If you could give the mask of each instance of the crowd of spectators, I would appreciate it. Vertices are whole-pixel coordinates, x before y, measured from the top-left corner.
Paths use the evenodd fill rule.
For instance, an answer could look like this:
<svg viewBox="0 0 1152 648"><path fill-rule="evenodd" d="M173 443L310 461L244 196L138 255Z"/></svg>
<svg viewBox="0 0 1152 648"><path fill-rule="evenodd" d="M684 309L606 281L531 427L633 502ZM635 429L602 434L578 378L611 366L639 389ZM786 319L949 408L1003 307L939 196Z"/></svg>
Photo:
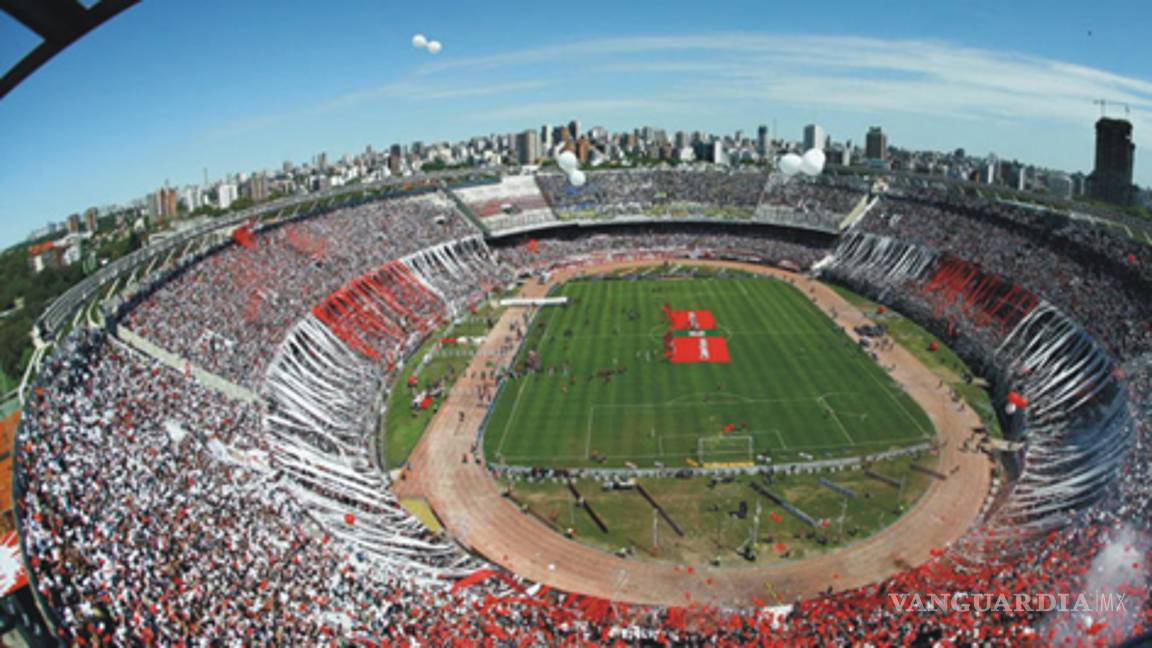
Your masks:
<svg viewBox="0 0 1152 648"><path fill-rule="evenodd" d="M835 182L825 179L813 179L796 176L789 178L774 174L765 185L755 213L755 219L787 225L834 231L867 195L867 187L844 181Z"/></svg>
<svg viewBox="0 0 1152 648"><path fill-rule="evenodd" d="M487 227L494 232L520 227L542 224L555 221L555 216L532 176L525 175L503 177L497 182L471 185L454 188L453 192L472 213Z"/></svg>
<svg viewBox="0 0 1152 648"><path fill-rule="evenodd" d="M820 237L808 237L801 233L748 231L740 233L727 233L711 229L662 228L631 228L608 232L583 231L537 239L528 239L505 243L495 249L501 261L521 270L544 270L563 265L601 260L624 260L641 255L676 256L695 258L723 258L770 263L793 269L806 269L831 251L831 242Z"/></svg>
<svg viewBox="0 0 1152 648"><path fill-rule="evenodd" d="M256 235L254 248L233 244L187 268L163 284L129 312L124 322L131 330L200 367L248 388L256 388L264 369L288 328L324 297L348 281L388 261L435 244L477 234L444 195L439 193L410 198L376 201L273 228Z"/></svg>
<svg viewBox="0 0 1152 648"><path fill-rule="evenodd" d="M767 177L762 171L756 170L618 170L586 173L587 183L580 187L573 186L564 174L537 174L537 181L543 194L561 219L608 219L628 217L678 218L708 216L733 219L748 219L752 217Z"/></svg>
<svg viewBox="0 0 1152 648"><path fill-rule="evenodd" d="M427 285L433 287L445 302L454 306L472 305L495 288L513 280L512 271L508 266L497 264L485 243L478 238L454 242L419 251L405 258L403 262Z"/></svg>
<svg viewBox="0 0 1152 648"><path fill-rule="evenodd" d="M39 586L70 639L95 645L111 640L118 645L175 645L190 638L215 638L230 643L284 644L319 640L325 616L321 600L346 598L337 609L348 609L368 599L374 575L361 568L352 555L340 556L320 536L309 533L309 524L291 499L280 496L259 429L259 412L252 406L231 402L173 370L162 368L95 334L75 334L45 370L24 422L18 479L25 487L22 510L26 549Z"/></svg>
<svg viewBox="0 0 1152 648"><path fill-rule="evenodd" d="M620 640L718 645L1059 644L1069 637L1107 645L1152 628L1147 569L1152 553L1145 536L1152 508L1148 421L1152 420L1152 363L1148 301L1137 292L1148 271L1146 250L1133 250L1076 223L1053 224L1024 209L903 199L885 199L861 228L964 258L1024 284L1077 318L1122 359L1133 429L1133 452L1107 494L1044 537L991 540L976 529L959 546L940 550L934 560L874 585L797 602L779 616L766 612L762 601L751 610L622 606L529 586L504 573L463 588L429 581L393 568L384 569L346 534L330 534L301 500L300 481L281 465L261 422L262 406L227 400L183 373L162 367L96 332L74 332L42 369L24 415L17 448L16 491L25 547L35 584L59 622L63 639L78 645L187 645L193 643L308 645L346 641L442 644L555 645ZM262 233L253 249L233 245L181 273L129 314L129 325L157 343L235 381L254 386L288 330L335 289L387 261L473 234L442 195L366 205ZM612 233L589 231L503 244L496 250L501 263L532 271L597 260L668 256L743 258L807 269L830 252L830 241L796 232L723 231L682 228L616 228ZM1097 586L1127 594L1132 614L1123 617L1047 616L1037 610L920 610L896 605L900 596L967 592L998 596L1075 593ZM493 283L508 278L474 245L428 256L410 265L450 300L470 300L480 279ZM1109 570L1122 573L1103 586L1093 579ZM1122 260L1100 267L1092 259L1119 254ZM349 398L367 399L372 389L349 390ZM371 503L356 510L371 516ZM335 430L321 423L317 434Z"/></svg>
<svg viewBox="0 0 1152 648"><path fill-rule="evenodd" d="M566 220L620 219L629 217L652 218L712 218L734 220L753 220L797 227L833 231L867 194L867 187L844 180L768 175L757 169L729 170L633 170L590 172L583 187L573 187L563 174L543 174L536 176L541 189L560 218Z"/></svg>
<svg viewBox="0 0 1152 648"><path fill-rule="evenodd" d="M1051 221L1042 213L1019 207L934 200L916 197L885 197L859 224L862 231L889 236L976 263L982 268L1019 283L1060 308L1087 328L1112 353L1123 360L1152 350L1152 269L1152 254L1091 227L1065 219Z"/></svg>
<svg viewBox="0 0 1152 648"><path fill-rule="evenodd" d="M423 581L375 568L354 546L318 532L279 486L283 478L268 466L266 447L257 433L255 407L228 402L171 369L162 369L96 334L77 333L45 369L21 437L22 523L35 582L62 624L61 636L78 645L173 645L196 642L293 645L346 641L576 645L620 639L724 645L873 645L942 642L946 645L1056 644L1066 635L1108 645L1152 627L1147 591L1148 544L1125 533L1126 526L1146 524L1151 492L1148 456L1134 455L1111 497L1044 537L982 547L979 534L927 563L870 586L798 602L777 616L755 601L748 610L627 606L540 590L505 574L466 587ZM1126 595L1128 615L1044 615L1042 611L1015 607L983 611L952 607L925 612L907 597L964 592L989 596L984 605L1017 605L1018 595L1096 594L1096 586ZM1128 376L1142 414L1138 450L1146 453L1152 362L1132 363ZM1095 583L1092 575L1108 569L1120 574L1105 584ZM1114 566L1100 564L1107 550L1122 557Z"/></svg>

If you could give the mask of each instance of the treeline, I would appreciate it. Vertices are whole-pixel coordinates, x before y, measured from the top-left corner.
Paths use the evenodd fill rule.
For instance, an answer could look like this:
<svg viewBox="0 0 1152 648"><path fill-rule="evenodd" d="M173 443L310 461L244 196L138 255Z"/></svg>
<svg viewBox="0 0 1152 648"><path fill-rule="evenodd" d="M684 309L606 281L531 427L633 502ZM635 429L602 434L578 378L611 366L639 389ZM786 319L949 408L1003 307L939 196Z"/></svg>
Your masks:
<svg viewBox="0 0 1152 648"><path fill-rule="evenodd" d="M82 264L76 263L71 266L45 270L36 275L29 266L26 247L21 245L4 251L0 256L0 312L11 311L0 320L0 371L12 378L19 378L31 354L32 347L29 335L36 319L51 301L83 278ZM23 298L23 307L15 311L19 298Z"/></svg>

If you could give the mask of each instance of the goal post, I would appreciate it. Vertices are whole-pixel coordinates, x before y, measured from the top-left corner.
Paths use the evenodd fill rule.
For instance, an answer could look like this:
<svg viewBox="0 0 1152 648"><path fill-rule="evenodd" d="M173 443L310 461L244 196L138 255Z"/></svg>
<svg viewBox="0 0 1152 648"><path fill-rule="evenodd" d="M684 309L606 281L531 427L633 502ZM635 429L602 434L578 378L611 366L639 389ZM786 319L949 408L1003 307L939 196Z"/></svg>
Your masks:
<svg viewBox="0 0 1152 648"><path fill-rule="evenodd" d="M697 457L701 465L705 466L719 464L754 464L754 440L752 436L744 435L723 435L723 436L698 437L698 444Z"/></svg>

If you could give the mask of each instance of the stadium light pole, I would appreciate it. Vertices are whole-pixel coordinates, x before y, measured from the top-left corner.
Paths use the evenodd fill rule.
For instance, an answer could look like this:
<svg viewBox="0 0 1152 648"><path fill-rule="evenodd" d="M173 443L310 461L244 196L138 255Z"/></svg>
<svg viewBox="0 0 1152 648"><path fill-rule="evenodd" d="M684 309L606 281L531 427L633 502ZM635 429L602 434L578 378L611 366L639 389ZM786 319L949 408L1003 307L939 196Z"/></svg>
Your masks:
<svg viewBox="0 0 1152 648"><path fill-rule="evenodd" d="M749 552L755 552L759 532L760 520L762 509L761 501L757 497L756 504L756 510L754 516L750 539L749 540Z"/></svg>
<svg viewBox="0 0 1152 648"><path fill-rule="evenodd" d="M839 542L843 544L843 527L846 515L846 511L848 502L848 498L845 496L842 500L842 509L841 513L839 517Z"/></svg>

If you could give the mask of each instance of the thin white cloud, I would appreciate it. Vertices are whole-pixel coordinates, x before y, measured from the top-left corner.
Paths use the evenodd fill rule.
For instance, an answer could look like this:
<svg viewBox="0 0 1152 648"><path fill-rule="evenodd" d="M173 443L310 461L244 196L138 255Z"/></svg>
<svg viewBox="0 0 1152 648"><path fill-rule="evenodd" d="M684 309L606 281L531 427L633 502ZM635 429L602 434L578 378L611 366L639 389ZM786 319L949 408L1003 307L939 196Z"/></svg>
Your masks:
<svg viewBox="0 0 1152 648"><path fill-rule="evenodd" d="M801 105L823 105L836 108L860 107L951 117L991 116L1011 120L1043 119L1083 123L1097 114L1092 102L1098 99L1129 105L1138 140L1152 146L1152 82L1067 62L1017 53L970 48L932 40L886 40L856 37L749 34L721 34L599 39L426 64L416 74L431 77L469 70L489 72L511 68L530 68L563 60L570 76L574 66L608 77L627 74L674 75L681 97L711 93L730 98L767 99Z"/></svg>
<svg viewBox="0 0 1152 648"><path fill-rule="evenodd" d="M509 94L538 90L549 86L550 82L537 80L510 82L485 83L473 85L462 85L458 83L433 82L426 80L406 80L369 89L354 92L326 101L317 108L321 110L330 110L344 108L374 99L388 98L418 101L426 100L459 98Z"/></svg>
<svg viewBox="0 0 1152 648"><path fill-rule="evenodd" d="M897 113L939 121L939 128L1004 129L1017 125L1064 124L1086 135L1099 110L1092 102L1098 99L1130 105L1135 139L1142 149L1152 148L1152 82L1070 62L1013 52L974 48L936 40L896 40L837 36L730 33L586 40L470 57L458 52L451 58L423 63L391 83L346 94L297 111L254 118L229 129L262 129L302 115L328 116L385 98L393 115L404 116L423 100L459 103L461 118L482 125L477 132L486 132L486 121L541 123L576 118L621 124L624 119L659 125L671 120L710 128L722 114L733 122L763 112L763 106L874 115ZM1033 143L1037 159L1080 156L1079 150L1055 137Z"/></svg>
<svg viewBox="0 0 1152 648"><path fill-rule="evenodd" d="M484 121L520 119L546 122L550 121L562 122L574 116L590 119L599 119L611 115L616 117L633 116L650 117L663 114L672 114L707 113L711 107L702 104L674 99L626 99L604 98L598 99L566 100L522 103L511 103L507 106L490 110L476 112L469 115L471 119Z"/></svg>
<svg viewBox="0 0 1152 648"><path fill-rule="evenodd" d="M531 81L486 83L471 85L423 80L406 80L352 92L314 104L303 106L297 109L254 116L228 123L208 133L207 138L226 138L281 125L293 119L320 116L352 108L378 99L390 99L416 102L449 99L457 99L499 95L509 95L539 90L549 86L551 82L535 80Z"/></svg>

